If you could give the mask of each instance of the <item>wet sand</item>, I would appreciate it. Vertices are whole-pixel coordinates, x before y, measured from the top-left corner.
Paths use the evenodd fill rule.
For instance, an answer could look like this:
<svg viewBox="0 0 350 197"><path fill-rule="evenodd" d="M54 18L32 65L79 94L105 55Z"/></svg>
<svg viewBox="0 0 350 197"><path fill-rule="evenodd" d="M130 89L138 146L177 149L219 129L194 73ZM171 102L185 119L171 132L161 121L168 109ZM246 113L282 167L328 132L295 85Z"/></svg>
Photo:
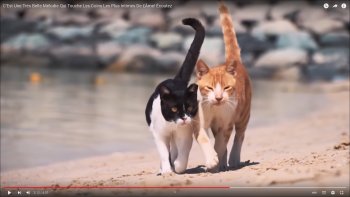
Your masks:
<svg viewBox="0 0 350 197"><path fill-rule="evenodd" d="M88 195L101 194L114 196L121 195L163 195L172 196L201 194L201 196L222 194L230 195L231 189L183 189L179 188L163 189L130 188L116 189L71 189L58 187L73 187L88 186L97 187L120 186L173 186L188 187L207 186L250 187L314 187L335 186L339 187L348 186L344 190L348 196L350 156L349 158L349 82L331 84L314 84L315 91L322 91L328 101L324 106L300 118L279 122L268 127L248 128L242 150L242 161L250 160L250 164L240 169L212 174L203 171L200 165L204 164L204 156L195 142L191 152L187 174L175 175L157 176L159 165L159 159L155 148L139 152L127 152L83 159L27 169L10 171L1 174L1 186L52 186L58 188L48 191L52 194L75 194ZM240 192L245 189L237 189L233 192ZM252 188L249 191L263 192Z"/></svg>

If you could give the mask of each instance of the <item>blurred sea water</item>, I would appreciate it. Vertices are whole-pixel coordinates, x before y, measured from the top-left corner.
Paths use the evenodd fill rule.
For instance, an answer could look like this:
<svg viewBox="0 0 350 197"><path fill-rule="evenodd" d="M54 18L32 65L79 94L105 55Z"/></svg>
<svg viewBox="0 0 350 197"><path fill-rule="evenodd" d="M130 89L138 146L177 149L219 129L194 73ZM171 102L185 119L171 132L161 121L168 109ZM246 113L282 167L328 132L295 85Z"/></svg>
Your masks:
<svg viewBox="0 0 350 197"><path fill-rule="evenodd" d="M127 151L145 151L155 148L152 137L147 127L144 114L144 109L149 97L158 83L170 76L162 75L118 74L105 72L81 71L28 67L17 67L1 66L1 171L44 165L61 161L77 159L85 157ZM267 126L277 122L288 121L298 118L319 108L326 104L327 100L320 92L309 91L307 84L295 82L291 85L284 86L282 81L253 81L254 86L252 112L251 119L247 132L249 132L249 128Z"/></svg>

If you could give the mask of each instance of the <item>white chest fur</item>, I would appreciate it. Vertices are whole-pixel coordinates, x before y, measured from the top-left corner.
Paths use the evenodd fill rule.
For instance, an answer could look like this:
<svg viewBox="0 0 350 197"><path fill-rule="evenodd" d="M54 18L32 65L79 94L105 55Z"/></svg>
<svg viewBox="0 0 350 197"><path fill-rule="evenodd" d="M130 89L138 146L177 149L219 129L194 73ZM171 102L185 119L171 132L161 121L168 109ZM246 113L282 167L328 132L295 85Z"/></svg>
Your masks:
<svg viewBox="0 0 350 197"><path fill-rule="evenodd" d="M206 129L210 128L212 124L214 121L218 124L222 125L226 125L230 124L230 122L234 121L236 116L237 101L233 100L232 102L219 105L212 105L208 103L202 103L200 104L203 110L203 116L205 124L204 123L204 128Z"/></svg>
<svg viewBox="0 0 350 197"><path fill-rule="evenodd" d="M174 123L168 122L165 120L162 114L161 109L160 100L160 96L158 96L153 102L151 114L151 119L152 121L150 125L150 129L152 132L156 132L161 133L164 135L170 135L172 130L176 128L176 126Z"/></svg>
<svg viewBox="0 0 350 197"><path fill-rule="evenodd" d="M170 122L165 120L162 114L161 110L160 97L158 96L153 102L151 114L151 120L150 129L152 132L156 132L162 135L167 136L172 134L172 132L176 131L181 132L182 128L186 130L192 126L190 124L182 125L177 124L174 122Z"/></svg>
<svg viewBox="0 0 350 197"><path fill-rule="evenodd" d="M179 173L183 173L186 169L188 160L189 153L192 145L192 124L181 125L171 122L165 120L162 114L161 109L160 97L158 96L153 102L152 106L152 110L150 115L151 119L150 130L152 131L158 151L160 156L161 162L161 166L160 173L168 173L172 172L172 165L175 172ZM169 155L171 160L169 163Z"/></svg>

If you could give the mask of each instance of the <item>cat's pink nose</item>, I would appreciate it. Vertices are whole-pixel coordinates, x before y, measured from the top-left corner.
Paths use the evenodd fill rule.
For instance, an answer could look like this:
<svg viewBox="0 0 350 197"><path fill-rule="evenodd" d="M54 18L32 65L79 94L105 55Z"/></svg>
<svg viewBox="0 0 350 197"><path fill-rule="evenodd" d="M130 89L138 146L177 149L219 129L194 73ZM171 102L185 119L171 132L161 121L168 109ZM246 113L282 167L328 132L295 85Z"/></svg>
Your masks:
<svg viewBox="0 0 350 197"><path fill-rule="evenodd" d="M183 117L182 119L184 122L187 118L188 117Z"/></svg>
<svg viewBox="0 0 350 197"><path fill-rule="evenodd" d="M216 100L219 102L224 98L222 97L216 97Z"/></svg>

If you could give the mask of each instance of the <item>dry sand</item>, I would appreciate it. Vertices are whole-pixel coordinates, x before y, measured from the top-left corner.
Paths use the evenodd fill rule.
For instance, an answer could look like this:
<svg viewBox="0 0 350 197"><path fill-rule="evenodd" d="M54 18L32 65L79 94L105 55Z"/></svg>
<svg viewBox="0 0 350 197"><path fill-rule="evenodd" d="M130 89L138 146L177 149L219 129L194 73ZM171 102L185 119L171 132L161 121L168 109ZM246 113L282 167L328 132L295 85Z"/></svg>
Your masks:
<svg viewBox="0 0 350 197"><path fill-rule="evenodd" d="M53 194L77 194L88 195L101 194L114 196L121 195L157 195L178 196L182 194L190 195L201 194L201 196L212 195L233 195L229 192L245 194L255 192L262 194L270 192L286 192L285 187L325 187L346 186L346 189L336 188L336 193L343 189L346 197L349 193L349 165L350 161L349 154L349 83L345 83L328 85L324 84L314 86L315 91L323 91L330 103L325 103L324 108L319 109L295 120L276 123L269 127L248 129L242 151L242 159L257 163L253 165L249 165L237 170L217 173L213 174L204 172L198 166L204 163L204 158L196 142L191 152L187 174L177 175L157 176L159 165L159 159L155 148L148 151L141 152L121 153L66 162L29 169L10 171L1 174L1 186L67 186L71 187L78 186L218 186L243 187L270 187L275 189L267 190L252 188L210 189L182 189L178 188L166 189L148 189L144 188L134 189L62 189L48 190ZM314 190L320 194L321 189L311 188L304 195L309 195ZM305 191L294 189L294 194ZM330 193L331 188L323 189Z"/></svg>

